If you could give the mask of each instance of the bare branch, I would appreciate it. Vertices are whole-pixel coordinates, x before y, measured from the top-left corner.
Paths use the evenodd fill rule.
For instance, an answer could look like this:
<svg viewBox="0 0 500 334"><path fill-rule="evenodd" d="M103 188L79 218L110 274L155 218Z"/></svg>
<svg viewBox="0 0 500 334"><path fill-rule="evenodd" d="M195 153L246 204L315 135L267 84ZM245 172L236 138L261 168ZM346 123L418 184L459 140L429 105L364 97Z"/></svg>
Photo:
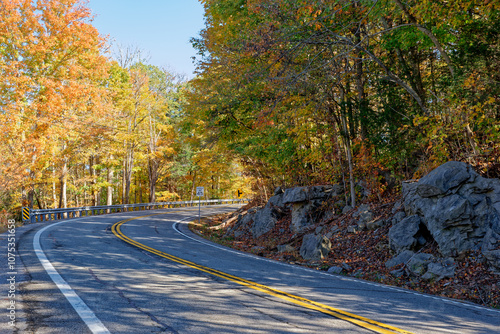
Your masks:
<svg viewBox="0 0 500 334"><path fill-rule="evenodd" d="M401 2L400 0L393 0L398 6L405 14L408 18L412 25L418 29L428 37L429 37L439 51L448 66L450 72L454 77L454 73L453 66L451 60L439 41L435 35L429 30L425 27L419 24L416 19Z"/></svg>

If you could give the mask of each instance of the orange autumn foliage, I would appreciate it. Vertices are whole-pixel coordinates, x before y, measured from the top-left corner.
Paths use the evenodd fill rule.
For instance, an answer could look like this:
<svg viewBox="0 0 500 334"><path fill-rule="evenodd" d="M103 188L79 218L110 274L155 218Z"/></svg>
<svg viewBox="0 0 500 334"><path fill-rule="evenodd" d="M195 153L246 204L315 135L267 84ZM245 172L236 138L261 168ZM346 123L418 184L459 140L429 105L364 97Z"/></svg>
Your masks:
<svg viewBox="0 0 500 334"><path fill-rule="evenodd" d="M91 13L81 0L0 0L0 10L2 17L0 25L0 133L2 144L0 151L0 180L5 189L24 187L37 183L50 164L57 168L50 159L55 153L55 148L68 140L67 136L75 128L78 117L101 113L104 90L99 84L107 74L107 60L101 53L103 41L98 32L89 22Z"/></svg>

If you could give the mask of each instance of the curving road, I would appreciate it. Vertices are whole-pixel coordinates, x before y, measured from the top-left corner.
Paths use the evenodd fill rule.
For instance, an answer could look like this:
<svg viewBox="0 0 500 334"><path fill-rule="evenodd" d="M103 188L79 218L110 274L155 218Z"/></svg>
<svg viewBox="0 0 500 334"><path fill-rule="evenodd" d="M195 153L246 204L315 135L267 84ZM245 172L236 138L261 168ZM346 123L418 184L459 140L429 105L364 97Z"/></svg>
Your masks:
<svg viewBox="0 0 500 334"><path fill-rule="evenodd" d="M173 209L123 213L74 219L34 228L18 239L18 252L28 275L20 287L25 320L19 319L17 326L22 333L321 333L500 333L500 311L458 302L276 262L236 251L208 242L191 233L185 223L196 218L199 208L179 208ZM202 215L234 210L236 206L202 207ZM0 323L0 332L8 332L5 323Z"/></svg>

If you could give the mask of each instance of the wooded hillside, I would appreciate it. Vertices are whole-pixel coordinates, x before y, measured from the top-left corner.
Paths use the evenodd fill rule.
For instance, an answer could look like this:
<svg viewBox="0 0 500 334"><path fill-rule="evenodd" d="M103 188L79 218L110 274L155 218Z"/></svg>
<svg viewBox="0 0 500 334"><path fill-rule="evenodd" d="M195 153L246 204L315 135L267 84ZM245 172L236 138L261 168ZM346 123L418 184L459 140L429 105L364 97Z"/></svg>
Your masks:
<svg viewBox="0 0 500 334"><path fill-rule="evenodd" d="M200 53L199 77L192 82L194 89L189 97L191 113L206 121L206 131L242 159L268 187L344 182L351 190L353 205L360 183L374 195L380 196L396 181L420 176L445 161L456 160L467 161L490 177L499 176L499 87L499 41L499 1L474 1L324 0L295 1L291 0L205 0L207 26L200 39L193 40Z"/></svg>
<svg viewBox="0 0 500 334"><path fill-rule="evenodd" d="M90 12L81 0L0 0L0 137L0 210L16 211L22 204L40 208L193 199L195 186L205 185L207 197L233 197L237 188L266 198L273 187L341 183L349 190L351 205L365 193L375 200L396 189L400 180L416 178L447 160L467 161L488 177L500 177L500 44L500 2L496 0L419 1L381 0L204 0L206 27L192 42L199 53L197 77L189 82L172 72L149 64L136 49L123 48L116 55L109 54L107 42L92 25Z"/></svg>

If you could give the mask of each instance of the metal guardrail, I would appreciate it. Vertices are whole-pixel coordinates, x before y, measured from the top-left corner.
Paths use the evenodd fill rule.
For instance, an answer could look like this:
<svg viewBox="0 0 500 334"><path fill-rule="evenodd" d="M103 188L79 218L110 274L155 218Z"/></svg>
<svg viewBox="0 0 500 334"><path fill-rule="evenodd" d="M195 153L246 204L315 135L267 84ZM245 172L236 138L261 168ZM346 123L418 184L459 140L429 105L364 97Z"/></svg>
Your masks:
<svg viewBox="0 0 500 334"><path fill-rule="evenodd" d="M212 200L190 201L165 202L153 203L126 204L122 205L98 206L92 206L68 208L48 209L33 209L29 210L29 220L24 220L25 223L31 223L81 217L99 215L120 212L136 211L179 207L183 207L203 205L230 204L248 202L248 199L216 199Z"/></svg>

